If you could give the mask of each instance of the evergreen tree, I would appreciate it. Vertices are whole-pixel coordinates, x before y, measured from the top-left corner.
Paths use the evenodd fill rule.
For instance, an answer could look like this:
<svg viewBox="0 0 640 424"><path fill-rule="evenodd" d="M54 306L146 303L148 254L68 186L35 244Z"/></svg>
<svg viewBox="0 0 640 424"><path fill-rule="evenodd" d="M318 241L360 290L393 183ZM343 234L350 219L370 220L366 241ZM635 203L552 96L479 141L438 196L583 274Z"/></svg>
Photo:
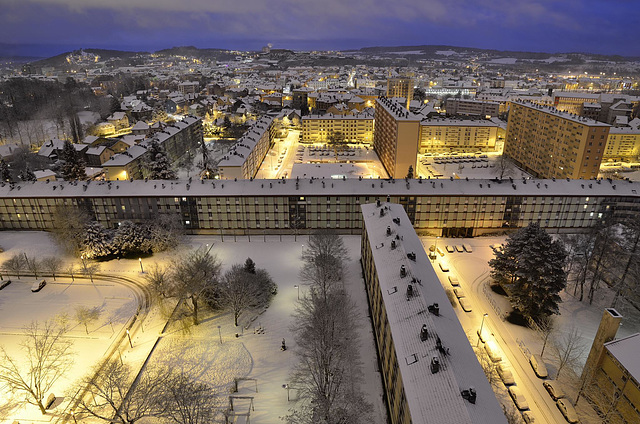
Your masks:
<svg viewBox="0 0 640 424"><path fill-rule="evenodd" d="M34 173L29 167L26 167L20 174L19 176L22 181L37 181L36 175Z"/></svg>
<svg viewBox="0 0 640 424"><path fill-rule="evenodd" d="M256 274L256 266L254 261L249 257L248 257L245 262L244 266L244 270L248 273L252 274Z"/></svg>
<svg viewBox="0 0 640 424"><path fill-rule="evenodd" d="M130 221L123 221L114 235L112 243L112 249L113 253L119 256L123 256L128 254L147 253L150 251L149 234L144 228Z"/></svg>
<svg viewBox="0 0 640 424"><path fill-rule="evenodd" d="M414 170L412 165L410 165L408 169L408 173L407 174L406 179L413 179L414 177Z"/></svg>
<svg viewBox="0 0 640 424"><path fill-rule="evenodd" d="M151 140L147 153L147 159L144 165L145 173L145 177L154 180L168 180L177 179L177 175L171 168L171 164L165 151L156 140Z"/></svg>
<svg viewBox="0 0 640 424"><path fill-rule="evenodd" d="M64 162L60 170L62 175L65 180L83 180L87 178L85 170L85 163L73 146L69 141L65 141L63 149L60 155L60 159Z"/></svg>
<svg viewBox="0 0 640 424"><path fill-rule="evenodd" d="M112 253L112 247L111 243L112 236L111 232L104 228L102 225L95 221L90 221L84 228L84 235L82 253L87 259L99 258L107 256Z"/></svg>
<svg viewBox="0 0 640 424"><path fill-rule="evenodd" d="M564 268L566 257L566 252L561 242L553 240L549 234L536 223L532 223L509 236L503 252L494 250L496 257L489 262L492 268L491 275L499 281L510 284L511 292L510 300L513 307L526 316L535 320L539 320L558 313L558 305L561 301L559 293L566 286L567 278Z"/></svg>
<svg viewBox="0 0 640 424"><path fill-rule="evenodd" d="M202 155L202 159L197 165L200 170L201 179L211 179L215 178L218 174L218 170L214 163L212 158L211 158L209 150L204 141L202 141L200 145L200 150Z"/></svg>
<svg viewBox="0 0 640 424"><path fill-rule="evenodd" d="M0 158L0 178L1 178L3 182L11 182L12 180L10 170L8 165L4 160L3 158Z"/></svg>

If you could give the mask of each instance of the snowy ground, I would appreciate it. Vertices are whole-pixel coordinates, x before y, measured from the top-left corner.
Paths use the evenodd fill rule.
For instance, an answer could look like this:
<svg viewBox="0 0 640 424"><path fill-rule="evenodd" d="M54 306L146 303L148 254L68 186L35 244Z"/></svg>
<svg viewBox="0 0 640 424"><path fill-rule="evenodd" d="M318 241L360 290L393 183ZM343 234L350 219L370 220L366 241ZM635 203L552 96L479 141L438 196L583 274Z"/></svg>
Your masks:
<svg viewBox="0 0 640 424"><path fill-rule="evenodd" d="M418 167L417 174L425 178L451 178L489 179L498 177L500 174L500 166L499 162L501 155L494 153L489 153L481 155L487 157L480 157L480 155L468 154L463 154L455 156L440 156L430 157L422 155L418 158ZM503 178L527 178L532 176L510 164L503 174Z"/></svg>
<svg viewBox="0 0 640 424"><path fill-rule="evenodd" d="M166 364L187 369L217 389L219 406L226 408L234 378L255 378L239 383L238 396L254 396L254 408L251 412L251 423L276 423L295 405L296 391L283 389L295 363L292 313L296 307L298 292L303 296L307 288L299 283L298 272L302 250L307 237L299 236L295 242L292 236L240 237L234 242L232 237L225 237L224 242L218 237L195 236L187 238L186 245L178 250L143 259L143 267L149 267L154 261L164 262L191 249L213 244L212 252L218 255L225 269L250 257L255 261L258 267L266 268L278 286L278 293L267 310L241 315L241 327L235 328L230 312L214 313L201 309L201 324L193 327L188 320L172 323L161 337L162 329L175 304L171 302L154 307L141 325L134 326L131 332L132 348L123 332L137 308L130 290L112 283L80 281L73 283L65 279L49 284L39 293L30 293L28 282L15 282L0 292L0 325L1 343L13 351L19 338L18 330L33 319L43 319L63 311L72 312L75 305L97 306L103 309L100 321L89 329L89 335L72 321L77 356L74 370L56 386L55 393L59 396L74 390L73 382L85 374L113 347L117 347L115 353L132 366L139 368L151 353L150 363ZM357 306L359 318L360 348L364 374L363 390L372 406L373 424L386 423L386 410L382 398L382 384L377 362L365 291L359 263L360 236L349 236L343 238L350 253L346 286ZM0 262L21 251L40 257L58 254L59 249L44 232L0 232L0 246L6 250L0 256ZM49 422L68 406L64 402L44 418L34 406L12 409L14 399L0 410L0 422L12 423L14 419L31 422ZM141 279L139 262L135 260L114 260L101 263L101 272ZM248 411L248 401L235 401L236 412ZM289 350L282 352L279 347L284 337ZM64 257L71 264L73 258ZM7 394L0 393L7 400Z"/></svg>
<svg viewBox="0 0 640 424"><path fill-rule="evenodd" d="M472 246L473 253L458 252L446 253L444 257L438 256L434 267L445 289L452 289L447 278L449 274L457 276L466 295L471 301L473 312L464 312L459 306L455 308L472 344L478 343L476 331L483 325L483 334L487 331L492 334L503 356L503 361L509 362L513 370L517 385L521 386L536 418L536 422L564 422L555 405L542 386L542 382L534 375L527 358L533 353L540 353L542 346L542 340L533 330L511 324L503 319L504 314L511 310L508 300L490 290L489 286L490 282L488 260L493 257L489 245L503 243L506 237L480 237L471 239L455 239L439 238L436 245L446 252L445 246L461 245L466 242ZM575 399L577 380L600 322L604 308L610 307L611 294L605 289L600 290L593 305L580 301L572 295L572 290L561 292L563 301L560 306L560 315L556 317L557 330L553 337L552 344L561 345L563 336L575 327L580 331L582 342L585 347L580 364L573 370L563 369L560 379L564 389L570 399ZM617 310L624 316L623 323L617 334L618 339L640 331L640 313L628 304L622 304ZM547 346L543 355L549 369L550 379L555 377L557 365L553 346ZM599 422L585 401L580 401L578 411L583 423L595 423ZM504 387L500 382L497 392L499 398L507 404L512 405ZM425 248L437 242L433 237L423 237L422 241ZM451 271L444 274L437 265L441 262L448 264ZM489 314L482 325L482 317L484 313Z"/></svg>

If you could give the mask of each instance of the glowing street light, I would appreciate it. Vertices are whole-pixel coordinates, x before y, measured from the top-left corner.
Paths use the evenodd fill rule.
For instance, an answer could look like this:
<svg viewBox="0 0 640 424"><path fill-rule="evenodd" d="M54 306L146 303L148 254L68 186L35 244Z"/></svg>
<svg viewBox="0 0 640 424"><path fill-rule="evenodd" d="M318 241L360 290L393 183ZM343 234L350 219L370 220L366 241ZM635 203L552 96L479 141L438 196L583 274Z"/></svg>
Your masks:
<svg viewBox="0 0 640 424"><path fill-rule="evenodd" d="M141 270L141 274L142 272L144 275L144 271L142 262L141 258L139 258L139 262Z"/></svg>
<svg viewBox="0 0 640 424"><path fill-rule="evenodd" d="M299 296L300 290L299 285L294 285L294 288L298 289L297 290L297 297L298 301L300 299Z"/></svg>

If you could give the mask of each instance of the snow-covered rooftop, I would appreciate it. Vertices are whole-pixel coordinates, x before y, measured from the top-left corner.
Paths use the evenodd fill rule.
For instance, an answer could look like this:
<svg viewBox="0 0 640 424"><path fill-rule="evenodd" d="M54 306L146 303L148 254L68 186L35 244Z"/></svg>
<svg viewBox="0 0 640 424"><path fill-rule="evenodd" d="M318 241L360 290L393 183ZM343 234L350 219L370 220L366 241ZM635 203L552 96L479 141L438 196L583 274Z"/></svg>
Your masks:
<svg viewBox="0 0 640 424"><path fill-rule="evenodd" d="M584 125L604 127L611 127L609 124L601 122L595 120L570 113L565 111L561 111L551 106L541 105L527 101L516 100L511 102L521 105L534 109L559 117L579 123Z"/></svg>
<svg viewBox="0 0 640 424"><path fill-rule="evenodd" d="M611 354L629 373L636 381L640 382L640 358L639 354L640 350L640 333L637 333L630 336L612 341L604 344L605 347Z"/></svg>
<svg viewBox="0 0 640 424"><path fill-rule="evenodd" d="M376 267L380 289L395 349L412 423L417 424L436 422L440 424L457 424L472 423L495 424L506 423L506 419L465 333L410 221L401 205L381 202L379 206L372 204L362 205L363 218ZM461 391L474 388L478 396L474 404L462 398ZM433 357L438 359L441 369L433 374L430 366ZM423 325L427 326L428 338L422 342L420 334ZM438 304L439 314L435 315L427 309L434 303ZM406 276L402 277L400 269L405 266ZM413 290L413 295L408 295L409 284ZM441 342L441 348L436 347L438 338ZM409 259L408 254L415 254L414 259Z"/></svg>
<svg viewBox="0 0 640 424"><path fill-rule="evenodd" d="M292 196L354 195L359 196L507 196L618 196L639 198L640 183L636 182L599 180L526 180L526 184L521 180L505 181L498 183L494 180L474 180L454 179L410 180L408 184L404 179L366 179L348 178L344 180L339 179L261 180L195 180L190 184L185 180L175 180L147 181L141 180L110 182L86 182L75 185L69 182L59 182L54 185L37 182L25 182L13 184L0 184L0 197L42 197L57 196L61 193L55 189L65 187L64 195L72 197L147 196L269 196L277 195ZM115 165L113 159L120 155L116 155L102 166ZM87 185L86 191L82 188Z"/></svg>
<svg viewBox="0 0 640 424"><path fill-rule="evenodd" d="M221 160L218 165L219 167L240 166L245 162L266 131L269 131L273 118L266 116L259 120L240 138L237 141L227 154Z"/></svg>

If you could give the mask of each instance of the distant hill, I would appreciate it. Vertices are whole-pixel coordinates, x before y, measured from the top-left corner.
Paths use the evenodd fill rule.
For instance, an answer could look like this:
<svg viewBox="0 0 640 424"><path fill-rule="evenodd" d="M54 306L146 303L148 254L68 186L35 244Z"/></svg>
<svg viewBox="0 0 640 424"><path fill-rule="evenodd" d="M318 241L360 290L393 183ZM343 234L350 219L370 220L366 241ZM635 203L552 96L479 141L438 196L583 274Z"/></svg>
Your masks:
<svg viewBox="0 0 640 424"><path fill-rule="evenodd" d="M191 57L201 59L212 59L225 60L232 59L237 55L229 50L217 48L199 48L192 46L182 46L178 47L174 47L167 49L159 50L153 53L158 55Z"/></svg>
<svg viewBox="0 0 640 424"><path fill-rule="evenodd" d="M416 55L431 58L443 58L452 52L458 55L486 55L492 57L509 57L517 59L542 60L549 59L554 57L563 56L568 58L577 57L588 58L594 60L599 60L617 62L639 61L639 57L597 54L585 52L569 52L557 53L498 50L477 48L442 45L420 45L418 46L392 46L386 47L382 46L368 47L364 47L358 50L348 50L351 52L358 52L366 54L379 55L394 53L400 56L406 55L410 52L412 56Z"/></svg>
<svg viewBox="0 0 640 424"><path fill-rule="evenodd" d="M57 67L65 65L67 63L66 59L69 54L78 54L82 51L100 56L100 61L112 59L126 59L134 57L140 54L145 54L148 52L136 52L116 50L86 48L63 53L55 56L33 62L33 64L40 66L55 66Z"/></svg>

